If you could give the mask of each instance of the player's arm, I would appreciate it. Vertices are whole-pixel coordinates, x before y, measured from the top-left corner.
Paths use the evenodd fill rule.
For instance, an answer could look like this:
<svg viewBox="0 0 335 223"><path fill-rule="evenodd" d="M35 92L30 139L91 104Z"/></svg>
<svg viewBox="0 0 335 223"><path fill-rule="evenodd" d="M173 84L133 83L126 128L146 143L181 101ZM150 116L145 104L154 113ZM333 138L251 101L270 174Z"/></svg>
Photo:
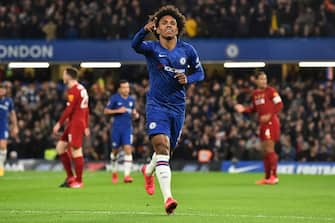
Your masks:
<svg viewBox="0 0 335 223"><path fill-rule="evenodd" d="M180 84L191 84L195 82L201 81L203 80L205 76L203 68L201 64L198 56L196 50L192 47L190 45L190 49L188 53L189 55L189 61L190 69L192 72L191 74L187 76L183 73L179 73L174 76L174 78L176 78Z"/></svg>
<svg viewBox="0 0 335 223"><path fill-rule="evenodd" d="M139 114L137 110L135 105L136 105L134 98L132 101L133 101L132 111L132 115L134 119L138 119L140 115Z"/></svg>
<svg viewBox="0 0 335 223"><path fill-rule="evenodd" d="M283 103L281 98L277 91L274 90L273 94L272 92L272 101L274 104L274 114L278 114L283 108Z"/></svg>
<svg viewBox="0 0 335 223"><path fill-rule="evenodd" d="M269 92L268 91L268 96L271 100L274 106L273 113L265 114L260 117L260 122L262 123L266 123L270 121L273 116L274 115L278 114L282 109L283 108L283 104L280 96L275 89L271 88Z"/></svg>
<svg viewBox="0 0 335 223"><path fill-rule="evenodd" d="M89 136L90 135L89 124L89 109L87 109L87 110L85 119L86 123L85 127L86 125L85 130L85 136Z"/></svg>
<svg viewBox="0 0 335 223"><path fill-rule="evenodd" d="M122 114L126 112L127 112L127 111L126 107L122 106L122 107L116 109L112 109L106 108L104 110L104 114L107 115Z"/></svg>
<svg viewBox="0 0 335 223"><path fill-rule="evenodd" d="M142 28L137 32L132 40L131 45L134 50L138 53L143 54L145 54L151 51L152 49L152 47L151 42L145 41L143 41L146 35L150 32L154 32L156 29L155 25L156 23L157 18L154 18L153 20L149 22Z"/></svg>
<svg viewBox="0 0 335 223"><path fill-rule="evenodd" d="M245 106L241 104L236 104L234 107L237 112L242 113L252 113L256 111L255 108L254 104L253 102L251 106Z"/></svg>
<svg viewBox="0 0 335 223"><path fill-rule="evenodd" d="M103 113L106 115L109 115L122 114L128 111L127 110L124 106L123 106L119 108L114 108L116 107L116 103L117 103L116 99L112 96L109 101L107 105L104 109Z"/></svg>
<svg viewBox="0 0 335 223"><path fill-rule="evenodd" d="M67 106L63 112L59 120L58 121L55 125L53 129L53 133L56 135L60 128L64 123L70 116L73 113L75 105L76 104L78 99L77 98L74 94L70 93L68 95Z"/></svg>
<svg viewBox="0 0 335 223"><path fill-rule="evenodd" d="M12 110L10 113L10 120L13 127L12 128L12 132L13 136L16 136L18 133L17 117L15 110Z"/></svg>

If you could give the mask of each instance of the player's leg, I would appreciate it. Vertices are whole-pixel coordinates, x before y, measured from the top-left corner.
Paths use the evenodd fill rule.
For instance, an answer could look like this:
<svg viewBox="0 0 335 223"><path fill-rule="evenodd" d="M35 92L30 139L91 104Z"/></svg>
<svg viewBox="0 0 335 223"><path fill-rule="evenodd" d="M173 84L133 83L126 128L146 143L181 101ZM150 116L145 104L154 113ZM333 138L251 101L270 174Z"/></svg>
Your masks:
<svg viewBox="0 0 335 223"><path fill-rule="evenodd" d="M68 144L66 141L60 140L57 142L56 149L57 153L62 163L67 176L63 184L60 185L60 187L68 187L68 186L71 182L75 180L72 170L71 165L71 160L70 155L67 150L68 146ZM64 138L63 136L62 138Z"/></svg>
<svg viewBox="0 0 335 223"><path fill-rule="evenodd" d="M169 163L170 157L170 141L168 136L164 134L158 134L151 137L151 142L154 148L156 155L156 176L159 182L163 196L165 202L167 198L172 197L171 190L171 171Z"/></svg>
<svg viewBox="0 0 335 223"><path fill-rule="evenodd" d="M110 160L112 175L112 183L114 183L114 184L118 182L118 153L120 145L121 140L120 139L121 136L119 131L113 129L111 132L110 137L112 146L112 150L110 154Z"/></svg>
<svg viewBox="0 0 335 223"><path fill-rule="evenodd" d="M130 176L132 165L133 160L132 153L133 152L132 141L133 136L132 135L132 129L127 129L129 130L124 130L121 139L121 144L123 145L124 153L125 151L124 162L124 182L127 183L131 183L133 180L131 176Z"/></svg>
<svg viewBox="0 0 335 223"><path fill-rule="evenodd" d="M133 180L131 176L130 177L132 165L133 160L132 155L132 146L128 144L123 146L125 152L124 161L124 182L127 183L131 183Z"/></svg>
<svg viewBox="0 0 335 223"><path fill-rule="evenodd" d="M82 146L84 133L84 127L80 125L76 126L73 126L70 128L68 138L69 136L69 143L71 150L71 152L75 169L76 177L76 178L75 182L71 183L70 186L72 188L79 188L83 187L83 176L84 162Z"/></svg>
<svg viewBox="0 0 335 223"><path fill-rule="evenodd" d="M82 188L83 186L83 177L84 161L82 149L81 147L75 147L71 146L71 152L73 160L75 172L76 174L75 181L69 184L70 187L73 188Z"/></svg>
<svg viewBox="0 0 335 223"><path fill-rule="evenodd" d="M262 146L264 153L264 159L267 164L266 174L265 175L265 179L269 181L266 182L269 184L273 184L278 183L277 175L276 173L278 157L275 151L275 141L271 140L267 140L262 142Z"/></svg>
<svg viewBox="0 0 335 223"><path fill-rule="evenodd" d="M4 176L4 165L6 160L7 154L7 139L4 139L6 138L0 135L1 139L0 137L0 176Z"/></svg>
<svg viewBox="0 0 335 223"><path fill-rule="evenodd" d="M151 140L157 135L161 134L165 135L169 135L170 133L170 124L168 115L164 112L153 108L147 107L146 118L146 122L147 120L146 126L148 134L149 135ZM154 153L151 161L148 165L144 165L141 170L144 176L145 182L145 187L146 191L149 195L153 195L155 191L154 174L157 164L157 155L158 155L154 147Z"/></svg>

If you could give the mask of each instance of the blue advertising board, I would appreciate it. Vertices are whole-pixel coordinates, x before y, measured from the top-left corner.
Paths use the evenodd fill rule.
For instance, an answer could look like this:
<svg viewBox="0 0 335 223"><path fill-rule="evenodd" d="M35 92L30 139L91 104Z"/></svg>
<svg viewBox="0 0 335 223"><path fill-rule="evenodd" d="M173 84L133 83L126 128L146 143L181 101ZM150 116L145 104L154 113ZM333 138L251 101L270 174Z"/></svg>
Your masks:
<svg viewBox="0 0 335 223"><path fill-rule="evenodd" d="M227 39L205 40L192 40L188 41L196 48L202 61L207 62L240 61L290 62L295 62L303 60L335 60L335 38L313 39L287 39ZM21 61L45 61L57 63L64 62L103 61L112 61L141 63L145 62L143 56L135 53L131 47L131 40L100 41L80 40L58 40L52 41L30 40L0 40L0 62Z"/></svg>

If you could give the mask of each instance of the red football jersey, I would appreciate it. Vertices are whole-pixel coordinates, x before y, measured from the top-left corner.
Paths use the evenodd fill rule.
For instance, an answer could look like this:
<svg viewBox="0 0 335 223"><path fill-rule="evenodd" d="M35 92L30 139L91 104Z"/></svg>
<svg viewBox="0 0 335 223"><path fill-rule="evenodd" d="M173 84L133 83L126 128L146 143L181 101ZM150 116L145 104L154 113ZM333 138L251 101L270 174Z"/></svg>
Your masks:
<svg viewBox="0 0 335 223"><path fill-rule="evenodd" d="M67 97L67 106L63 113L62 114L58 122L62 125L67 119L68 121L68 125L73 125L77 126L77 125L81 127L86 128L88 127L88 118L89 112L88 105L89 99L88 94L85 88L80 84L76 84L68 90Z"/></svg>
<svg viewBox="0 0 335 223"><path fill-rule="evenodd" d="M273 88L272 87L268 87L263 90L258 89L253 92L252 97L252 106L248 107L245 112L257 112L259 117L266 114L272 114L272 117L270 121L278 121L277 113L282 109L283 105L281 98L277 91Z"/></svg>

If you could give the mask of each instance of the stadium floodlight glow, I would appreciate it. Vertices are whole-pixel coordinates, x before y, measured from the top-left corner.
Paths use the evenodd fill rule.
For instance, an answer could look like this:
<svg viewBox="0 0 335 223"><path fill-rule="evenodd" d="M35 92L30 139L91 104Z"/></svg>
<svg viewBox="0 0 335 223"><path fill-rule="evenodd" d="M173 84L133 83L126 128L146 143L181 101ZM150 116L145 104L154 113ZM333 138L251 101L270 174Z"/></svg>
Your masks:
<svg viewBox="0 0 335 223"><path fill-rule="evenodd" d="M121 63L119 62L83 62L79 65L83 68L119 68L121 67Z"/></svg>
<svg viewBox="0 0 335 223"><path fill-rule="evenodd" d="M225 68L258 68L265 67L266 63L264 62L225 62L224 65Z"/></svg>
<svg viewBox="0 0 335 223"><path fill-rule="evenodd" d="M10 62L8 65L9 68L47 68L51 65L47 62Z"/></svg>
<svg viewBox="0 0 335 223"><path fill-rule="evenodd" d="M308 61L310 62L306 61L301 61L303 62L299 62L299 67L335 67L335 61Z"/></svg>

